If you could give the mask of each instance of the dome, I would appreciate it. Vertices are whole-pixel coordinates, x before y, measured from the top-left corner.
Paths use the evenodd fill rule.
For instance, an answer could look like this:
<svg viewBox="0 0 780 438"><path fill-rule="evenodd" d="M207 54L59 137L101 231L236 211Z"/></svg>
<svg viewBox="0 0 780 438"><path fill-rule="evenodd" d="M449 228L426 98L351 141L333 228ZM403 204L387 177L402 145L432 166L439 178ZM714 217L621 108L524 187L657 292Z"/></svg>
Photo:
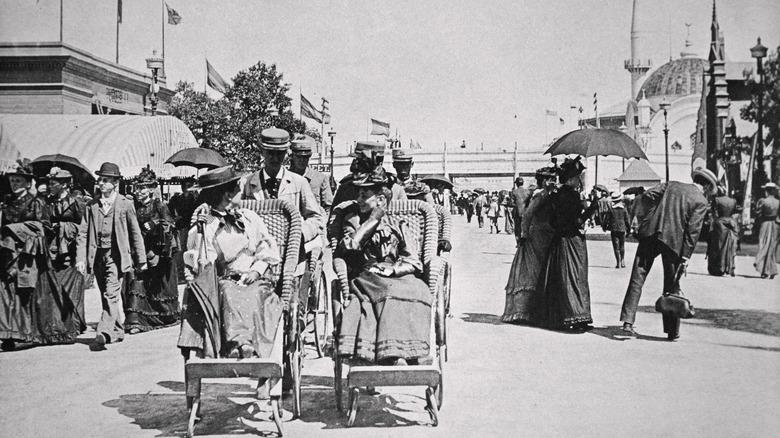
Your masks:
<svg viewBox="0 0 780 438"><path fill-rule="evenodd" d="M703 74L708 68L708 62L703 59L692 57L685 57L668 62L653 72L647 79L642 86L636 98L637 100L642 98L643 94L649 99L658 96L683 96L701 93L703 84Z"/></svg>

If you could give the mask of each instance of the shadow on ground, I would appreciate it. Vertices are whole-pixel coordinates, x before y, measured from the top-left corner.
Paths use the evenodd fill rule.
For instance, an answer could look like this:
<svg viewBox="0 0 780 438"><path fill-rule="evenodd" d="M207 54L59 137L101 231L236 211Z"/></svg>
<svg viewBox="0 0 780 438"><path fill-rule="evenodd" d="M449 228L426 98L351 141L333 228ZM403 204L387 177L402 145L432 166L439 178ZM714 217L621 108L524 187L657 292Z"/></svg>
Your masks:
<svg viewBox="0 0 780 438"><path fill-rule="evenodd" d="M780 314L758 310L730 309L709 309L695 308L696 315L694 319L701 320L705 320L711 322L714 327L732 330L780 337ZM638 311L650 313L656 313L654 306L640 306Z"/></svg>
<svg viewBox="0 0 780 438"><path fill-rule="evenodd" d="M202 405L201 410L202 420L196 424L195 436L243 434L254 434L258 436L276 436L276 429L271 419L271 410L266 401L258 401L254 398L255 384L240 384L203 382L201 390ZM172 393L161 393L129 394L103 403L105 407L115 408L117 412L129 418L142 429L159 431L159 437L186 437L188 414L186 403L184 382L162 381L157 384ZM430 424L430 418L425 410L424 388L420 388L420 396L395 393L389 388L378 395L361 394L356 422L353 427L389 427L425 425ZM335 405L335 395L332 378L323 376L302 376L302 416L294 421L291 414L292 398L286 394L283 400L283 422L300 421L310 423L320 423L323 429L340 429L346 427L346 415L338 412ZM343 395L343 404L346 408L348 398L346 390Z"/></svg>
<svg viewBox="0 0 780 438"><path fill-rule="evenodd" d="M497 315L480 313L465 313L460 317L464 322L475 323L489 324L496 325L501 325L506 324L501 321L501 316Z"/></svg>

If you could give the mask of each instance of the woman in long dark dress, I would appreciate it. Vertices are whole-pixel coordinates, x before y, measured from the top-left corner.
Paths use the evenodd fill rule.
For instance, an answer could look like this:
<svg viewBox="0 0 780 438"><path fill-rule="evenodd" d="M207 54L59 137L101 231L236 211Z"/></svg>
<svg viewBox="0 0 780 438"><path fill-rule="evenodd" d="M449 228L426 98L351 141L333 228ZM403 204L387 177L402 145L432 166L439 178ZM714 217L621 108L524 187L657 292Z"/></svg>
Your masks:
<svg viewBox="0 0 780 438"><path fill-rule="evenodd" d="M18 170L6 174L12 192L3 204L0 234L0 278L2 285L0 292L0 336L3 351L14 350L16 342L45 342L36 323L36 296L50 294L51 283L46 281L47 265L45 243L45 228L49 226L48 210L43 200L33 195L30 190L34 176L28 163L20 162Z"/></svg>
<svg viewBox="0 0 780 438"><path fill-rule="evenodd" d="M554 168L543 168L536 171L536 177L538 189L532 195L520 221L521 231L519 242L505 289L506 293L505 309L502 318L502 322L529 322L531 317L531 300L535 292L541 270L546 263L553 234L553 230L550 224L550 218L551 210L549 202L549 194L555 190L557 177Z"/></svg>
<svg viewBox="0 0 780 438"><path fill-rule="evenodd" d="M583 226L590 216L599 208L596 202L586 209L580 193L582 185L580 175L585 168L579 157L573 160L567 159L560 167L560 177L563 184L556 192L550 195L549 200L551 210L550 223L554 232L546 265L542 269L533 300L531 320L537 325L550 328L583 330L589 328L588 324L592 323L588 277L588 255Z"/></svg>
<svg viewBox="0 0 780 438"><path fill-rule="evenodd" d="M735 199L727 196L723 187L719 187L717 196L713 201L712 211L713 217L709 237L707 253L709 275L720 276L728 274L734 277L736 249L739 229L738 225L732 216L737 204Z"/></svg>
<svg viewBox="0 0 780 438"><path fill-rule="evenodd" d="M777 186L773 183L767 183L764 187L766 196L758 201L757 206L758 213L757 222L759 224L759 248L754 263L755 269L760 273L762 278L768 277L772 280L778 273L776 254L778 246L780 242L780 220L778 220L778 211L780 208L780 200L776 197L777 193Z"/></svg>
<svg viewBox="0 0 780 438"><path fill-rule="evenodd" d="M360 188L359 197L344 216L343 235L333 255L344 258L348 266L349 287L351 299L344 310L339 332L338 355L371 363L403 365L419 363L430 355L430 338L432 295L426 283L419 276L424 268L418 258L417 243L405 221L391 221L385 214L386 205L392 198L384 170L380 167L360 181L355 182Z"/></svg>
<svg viewBox="0 0 780 438"><path fill-rule="evenodd" d="M126 294L124 304L125 318L125 330L129 335L175 325L179 322L178 279L175 255L179 248L175 234L174 219L163 202L151 195L158 184L154 172L147 168L134 180L135 194L135 206L138 222L141 228L149 266L146 271L132 274L126 283Z"/></svg>

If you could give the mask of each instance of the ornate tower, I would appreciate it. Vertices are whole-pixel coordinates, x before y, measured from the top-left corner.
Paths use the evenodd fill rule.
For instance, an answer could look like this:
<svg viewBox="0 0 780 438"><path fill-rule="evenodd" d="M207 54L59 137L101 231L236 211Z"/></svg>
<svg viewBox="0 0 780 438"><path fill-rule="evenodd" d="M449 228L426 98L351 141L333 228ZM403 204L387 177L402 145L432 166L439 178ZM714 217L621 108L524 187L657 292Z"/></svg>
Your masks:
<svg viewBox="0 0 780 438"><path fill-rule="evenodd" d="M707 168L719 174L718 164L716 157L722 146L722 140L724 123L729 114L729 97L727 89L725 66L725 47L724 38L718 24L716 12L716 2L713 0L713 11L711 29L711 42L708 60L709 64L708 77L709 75L708 90L706 101L706 138Z"/></svg>
<svg viewBox="0 0 780 438"><path fill-rule="evenodd" d="M630 72L631 76L631 99L634 100L638 99L638 93L645 76L652 66L652 60L646 57L648 53L645 49L649 41L650 32L646 28L647 24L637 18L640 17L644 3L637 0L633 0L631 31L631 58L624 62L624 68Z"/></svg>

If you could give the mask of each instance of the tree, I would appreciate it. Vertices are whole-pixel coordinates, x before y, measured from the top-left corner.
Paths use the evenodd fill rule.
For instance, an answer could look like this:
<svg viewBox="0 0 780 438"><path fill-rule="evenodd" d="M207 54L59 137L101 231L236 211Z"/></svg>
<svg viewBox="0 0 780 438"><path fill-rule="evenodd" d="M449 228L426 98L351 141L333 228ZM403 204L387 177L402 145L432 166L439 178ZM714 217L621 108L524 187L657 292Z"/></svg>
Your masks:
<svg viewBox="0 0 780 438"><path fill-rule="evenodd" d="M296 119L291 110L291 100L286 94L289 90L289 84L283 83L283 75L277 71L275 64L267 65L261 61L248 69L240 71L233 79L233 84L219 100L212 99L205 93L195 91L193 83L179 82L176 88L176 94L171 103L169 113L180 119L188 126L202 146L215 150L221 154L239 170L250 170L258 168L262 161L260 153L260 134L263 129L274 126L288 131L292 136L307 132L306 122ZM272 104L278 111L278 115L274 116L270 113Z"/></svg>
<svg viewBox="0 0 780 438"><path fill-rule="evenodd" d="M764 128L764 137L766 143L772 142L773 146L772 153L764 158L771 159L771 180L777 182L780 177L780 56L780 46L776 51L763 60L764 73L763 78L764 85L763 90L763 97L762 124ZM741 109L740 114L743 119L758 123L758 102L757 93L753 93L751 103ZM755 91L759 89L756 72L748 71L745 75L748 88Z"/></svg>

